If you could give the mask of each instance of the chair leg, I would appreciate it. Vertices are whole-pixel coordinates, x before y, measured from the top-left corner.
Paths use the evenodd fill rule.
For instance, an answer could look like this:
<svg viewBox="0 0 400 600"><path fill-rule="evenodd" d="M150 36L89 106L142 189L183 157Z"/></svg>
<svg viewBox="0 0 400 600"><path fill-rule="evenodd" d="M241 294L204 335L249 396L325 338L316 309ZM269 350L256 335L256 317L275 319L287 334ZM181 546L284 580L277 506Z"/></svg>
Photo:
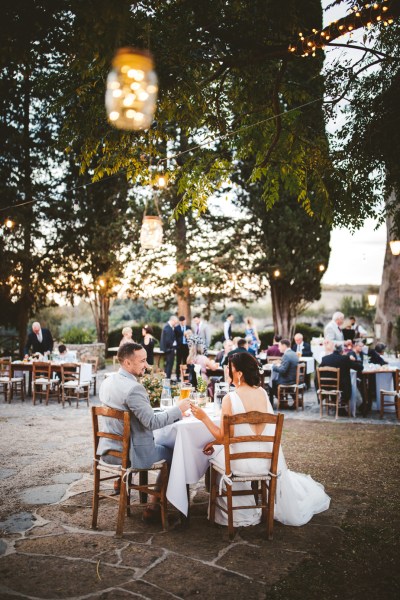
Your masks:
<svg viewBox="0 0 400 600"><path fill-rule="evenodd" d="M50 390L50 384L46 385L46 392L45 401L45 405L48 406Z"/></svg>
<svg viewBox="0 0 400 600"><path fill-rule="evenodd" d="M167 503L166 492L168 481L168 467L166 463L163 466L161 471L162 475L162 482L160 492L161 517L163 530L166 531L168 530L168 518Z"/></svg>
<svg viewBox="0 0 400 600"><path fill-rule="evenodd" d="M228 528L229 536L230 540L233 540L235 533L233 522L233 505L232 490L232 486L227 484L226 487L226 495L228 515Z"/></svg>
<svg viewBox="0 0 400 600"><path fill-rule="evenodd" d="M94 463L94 485L92 505L92 522L91 529L97 529L98 508L99 504L99 499L100 477L100 472L98 468L96 463Z"/></svg>
<svg viewBox="0 0 400 600"><path fill-rule="evenodd" d="M269 483L268 487L267 518L267 539L272 541L273 537L273 530L274 508L274 502L276 490L276 479L272 478Z"/></svg>
<svg viewBox="0 0 400 600"><path fill-rule="evenodd" d="M126 487L122 484L120 491L120 496L118 513L116 533L116 537L122 537L123 532L123 528L127 503L127 498Z"/></svg>
<svg viewBox="0 0 400 600"><path fill-rule="evenodd" d="M211 464L210 467L211 471L210 476L210 488L209 511L209 517L210 523L215 524L215 511L216 507L217 489L217 472Z"/></svg>
<svg viewBox="0 0 400 600"><path fill-rule="evenodd" d="M383 419L384 413L384 395L381 390L380 393L380 418Z"/></svg>
<svg viewBox="0 0 400 600"><path fill-rule="evenodd" d="M268 513L267 498L267 486L266 481L261 481L261 496L263 508L262 509L262 522L267 522Z"/></svg>

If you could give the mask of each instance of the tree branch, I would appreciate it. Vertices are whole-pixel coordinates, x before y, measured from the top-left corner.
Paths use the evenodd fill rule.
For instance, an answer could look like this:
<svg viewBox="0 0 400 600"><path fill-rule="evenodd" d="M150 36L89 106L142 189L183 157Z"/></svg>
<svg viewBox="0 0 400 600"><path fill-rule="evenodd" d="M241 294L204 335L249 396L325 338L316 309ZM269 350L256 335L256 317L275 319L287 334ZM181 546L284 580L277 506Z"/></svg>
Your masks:
<svg viewBox="0 0 400 600"><path fill-rule="evenodd" d="M274 149L278 142L281 134L282 128L282 122L280 106L279 99L279 92L284 72L285 72L287 64L285 59L282 63L277 75L274 86L272 98L272 105L273 111L275 115L275 122L276 128L274 137L262 162L257 165L257 167L264 168L268 162Z"/></svg>

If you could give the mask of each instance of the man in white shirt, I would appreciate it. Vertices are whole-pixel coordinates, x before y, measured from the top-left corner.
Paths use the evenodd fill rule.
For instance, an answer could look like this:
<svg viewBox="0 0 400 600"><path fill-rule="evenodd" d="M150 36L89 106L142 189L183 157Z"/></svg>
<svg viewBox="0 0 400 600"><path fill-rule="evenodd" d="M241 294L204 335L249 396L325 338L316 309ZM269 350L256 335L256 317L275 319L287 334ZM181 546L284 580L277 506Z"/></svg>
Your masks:
<svg viewBox="0 0 400 600"><path fill-rule="evenodd" d="M224 341L231 340L232 340L232 323L234 319L234 315L230 313L227 316L226 320L224 323Z"/></svg>
<svg viewBox="0 0 400 600"><path fill-rule="evenodd" d="M343 333L341 328L343 324L344 320L344 314L338 311L333 314L332 319L326 326L324 332L324 339L333 341L336 343L343 343L344 339Z"/></svg>

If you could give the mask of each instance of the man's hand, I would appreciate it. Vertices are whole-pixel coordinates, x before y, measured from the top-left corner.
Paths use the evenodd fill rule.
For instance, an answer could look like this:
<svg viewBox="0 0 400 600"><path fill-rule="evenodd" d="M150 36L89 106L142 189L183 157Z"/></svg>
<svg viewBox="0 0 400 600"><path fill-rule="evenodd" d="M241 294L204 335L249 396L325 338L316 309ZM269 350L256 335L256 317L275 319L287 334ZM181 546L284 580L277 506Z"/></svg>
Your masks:
<svg viewBox="0 0 400 600"><path fill-rule="evenodd" d="M355 361L356 360L354 356L350 355L352 356L349 356L349 359L353 361Z"/></svg>
<svg viewBox="0 0 400 600"><path fill-rule="evenodd" d="M179 402L178 405L179 409L180 409L182 414L184 414L190 407L190 402L188 398Z"/></svg>
<svg viewBox="0 0 400 600"><path fill-rule="evenodd" d="M212 455L214 452L214 448L213 446L214 442L210 442L206 444L203 449L203 453L208 456Z"/></svg>

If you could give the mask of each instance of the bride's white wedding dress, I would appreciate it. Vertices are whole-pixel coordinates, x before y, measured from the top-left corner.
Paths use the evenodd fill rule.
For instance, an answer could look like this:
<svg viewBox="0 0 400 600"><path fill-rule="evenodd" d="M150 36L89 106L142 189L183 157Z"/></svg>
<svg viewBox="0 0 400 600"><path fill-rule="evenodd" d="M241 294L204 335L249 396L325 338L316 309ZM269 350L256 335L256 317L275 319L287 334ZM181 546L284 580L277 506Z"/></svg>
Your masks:
<svg viewBox="0 0 400 600"><path fill-rule="evenodd" d="M306 524L315 514L328 510L330 503L330 497L326 494L322 485L312 479L310 476L288 470L282 450L280 447L278 462L278 474L274 518L285 525L300 526ZM232 471L238 475L254 473L263 474L269 472L269 461L255 458L231 461ZM261 509L233 510L234 523L235 527L253 525L261 522ZM272 444L268 442L249 442L234 444L235 452L261 452L270 450ZM236 392L230 392L232 414L242 414L246 411L240 398ZM215 451L209 460L217 464L220 468L225 469L224 446L215 446ZM234 436L243 436L254 435L254 432L249 424L235 425ZM254 498L250 496L238 496L233 498L233 503L241 506L254 504ZM227 525L227 515L216 506L215 520L218 524ZM232 485L234 490L245 489L251 489L250 482L236 482ZM273 435L274 426L266 425L262 435ZM266 394L267 413L274 413ZM218 498L218 503L226 503L226 498Z"/></svg>

